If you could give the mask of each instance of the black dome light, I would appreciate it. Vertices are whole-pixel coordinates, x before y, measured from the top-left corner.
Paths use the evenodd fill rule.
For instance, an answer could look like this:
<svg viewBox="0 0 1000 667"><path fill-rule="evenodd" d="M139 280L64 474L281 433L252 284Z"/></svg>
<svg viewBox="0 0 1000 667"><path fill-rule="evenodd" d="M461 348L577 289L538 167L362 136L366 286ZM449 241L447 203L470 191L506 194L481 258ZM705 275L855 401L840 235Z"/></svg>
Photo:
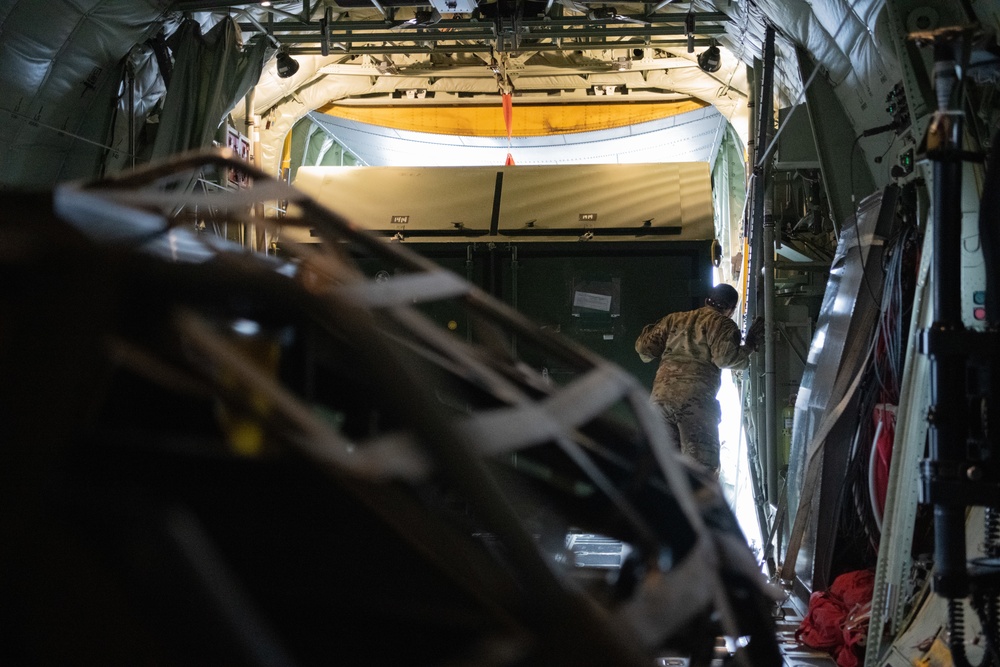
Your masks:
<svg viewBox="0 0 1000 667"><path fill-rule="evenodd" d="M299 63L294 59L285 51L281 50L277 55L276 59L277 65L277 73L280 78L287 78L295 74L299 68Z"/></svg>
<svg viewBox="0 0 1000 667"><path fill-rule="evenodd" d="M712 73L718 71L721 67L721 52L717 45L713 45L697 56L697 61L701 69L707 72Z"/></svg>

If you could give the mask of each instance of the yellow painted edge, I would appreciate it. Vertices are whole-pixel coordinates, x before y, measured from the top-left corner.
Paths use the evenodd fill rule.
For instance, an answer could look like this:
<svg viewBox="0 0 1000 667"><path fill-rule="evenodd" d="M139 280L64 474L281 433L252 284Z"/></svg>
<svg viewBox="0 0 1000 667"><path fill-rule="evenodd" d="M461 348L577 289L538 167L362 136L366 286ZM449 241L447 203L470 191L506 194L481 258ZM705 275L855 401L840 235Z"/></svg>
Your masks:
<svg viewBox="0 0 1000 667"><path fill-rule="evenodd" d="M281 167L283 174L287 172L291 165L292 132L288 132L283 143Z"/></svg>
<svg viewBox="0 0 1000 667"><path fill-rule="evenodd" d="M702 108L708 105L702 101L691 99L673 102L640 102L575 104L561 105L550 104L518 105L515 100L513 108L512 136L517 137L546 136L612 129L660 119ZM495 137L507 136L499 97L496 106L353 106L333 104L325 105L316 110L335 117L393 129L447 135Z"/></svg>

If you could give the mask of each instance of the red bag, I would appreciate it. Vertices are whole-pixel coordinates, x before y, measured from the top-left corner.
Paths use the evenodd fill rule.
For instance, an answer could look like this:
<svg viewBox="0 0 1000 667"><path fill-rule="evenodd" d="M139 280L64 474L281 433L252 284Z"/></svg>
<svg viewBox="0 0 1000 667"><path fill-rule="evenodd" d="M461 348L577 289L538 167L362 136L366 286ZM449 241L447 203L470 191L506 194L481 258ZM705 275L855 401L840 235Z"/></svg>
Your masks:
<svg viewBox="0 0 1000 667"><path fill-rule="evenodd" d="M857 667L859 662L856 647L864 645L867 635L874 584L874 573L870 570L861 570L843 574L836 578L827 592L815 592L811 595L807 613L795 634L796 640L803 645L830 652L835 658L840 667Z"/></svg>

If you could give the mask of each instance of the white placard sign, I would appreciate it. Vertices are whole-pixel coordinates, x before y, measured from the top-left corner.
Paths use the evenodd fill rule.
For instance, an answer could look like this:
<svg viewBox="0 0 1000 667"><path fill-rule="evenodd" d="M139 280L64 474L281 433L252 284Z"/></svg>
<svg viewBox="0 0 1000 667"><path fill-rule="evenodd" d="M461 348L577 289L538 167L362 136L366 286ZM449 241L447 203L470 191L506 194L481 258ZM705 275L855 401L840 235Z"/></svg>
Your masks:
<svg viewBox="0 0 1000 667"><path fill-rule="evenodd" d="M573 306L609 312L611 308L612 296L578 291L574 294Z"/></svg>

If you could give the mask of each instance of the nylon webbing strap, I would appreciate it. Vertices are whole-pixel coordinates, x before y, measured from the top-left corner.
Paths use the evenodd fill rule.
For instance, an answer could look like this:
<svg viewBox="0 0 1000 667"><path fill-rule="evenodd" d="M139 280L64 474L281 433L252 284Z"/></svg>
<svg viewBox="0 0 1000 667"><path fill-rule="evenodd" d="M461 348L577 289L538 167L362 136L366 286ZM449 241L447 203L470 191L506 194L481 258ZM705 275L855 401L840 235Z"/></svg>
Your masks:
<svg viewBox="0 0 1000 667"><path fill-rule="evenodd" d="M817 488L820 469L818 455L823 451L826 438L847 407L864 374L860 372L855 375L854 379L842 398L833 411L828 412L809 444L810 449L806 463L806 475L802 485L803 492L800 498L780 575L782 580L791 580L794 575L794 568L811 512L812 500Z"/></svg>
<svg viewBox="0 0 1000 667"><path fill-rule="evenodd" d="M630 387L629 379L614 366L603 366L592 370L582 377L575 380L564 388L557 394L547 399L543 402L548 412L558 416L561 423L568 427L574 427L587 422L624 397Z"/></svg>
<svg viewBox="0 0 1000 667"><path fill-rule="evenodd" d="M492 455L504 453L552 440L589 421L623 396L629 384L618 369L610 366L595 369L565 387L556 395L542 402L480 412L458 426L459 430L478 446L483 454Z"/></svg>
<svg viewBox="0 0 1000 667"><path fill-rule="evenodd" d="M155 189L148 187L131 190L111 188L98 188L84 191L128 206L156 206L168 208L180 205L210 205L221 208L246 209L258 202L276 200L302 201L307 198L305 194L279 181L257 181L252 188L230 190L226 189L187 192Z"/></svg>
<svg viewBox="0 0 1000 667"><path fill-rule="evenodd" d="M633 594L613 612L613 618L635 632L645 647L656 647L709 607L716 598L718 577L705 575L715 572L714 568L719 566L717 552L708 535L701 535L688 554L668 571L644 577Z"/></svg>
<svg viewBox="0 0 1000 667"><path fill-rule="evenodd" d="M220 209L247 211L258 201L279 200L299 201L306 198L304 194L280 182L265 180L251 189L215 191L208 193L179 190L170 192L149 187L135 190L112 188L83 189L73 184L60 185L53 191L53 207L61 217L81 227L89 236L119 240L141 237L166 230L169 225L168 219L172 212L185 206L210 206ZM262 218L254 219L263 224L275 224L277 220Z"/></svg>
<svg viewBox="0 0 1000 667"><path fill-rule="evenodd" d="M396 306L410 306L416 303L436 301L460 296L469 292L472 288L465 281L449 271L439 270L430 272L399 275L384 282L371 281L357 284L339 286L336 290L338 295L357 305L372 308L384 308Z"/></svg>

